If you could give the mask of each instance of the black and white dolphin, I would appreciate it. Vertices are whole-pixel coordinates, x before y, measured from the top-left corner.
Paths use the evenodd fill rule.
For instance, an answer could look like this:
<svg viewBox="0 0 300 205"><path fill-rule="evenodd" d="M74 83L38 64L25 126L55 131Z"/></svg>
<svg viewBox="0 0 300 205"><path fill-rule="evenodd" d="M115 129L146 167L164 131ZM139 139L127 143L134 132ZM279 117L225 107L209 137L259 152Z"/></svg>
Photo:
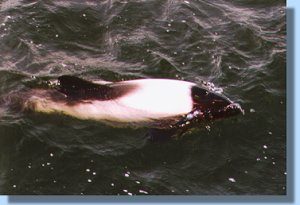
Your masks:
<svg viewBox="0 0 300 205"><path fill-rule="evenodd" d="M243 112L239 104L233 102L224 96L213 92L205 88L200 87L193 83L185 81L168 79L142 79L125 81L110 83L96 82L92 82L73 76L62 76L58 78L58 89L34 90L25 103L25 107L39 112L52 113L61 113L82 119L96 120L116 126L133 126L138 127L145 126L158 129L169 129L183 127L191 122L209 120L223 118L233 116Z"/></svg>

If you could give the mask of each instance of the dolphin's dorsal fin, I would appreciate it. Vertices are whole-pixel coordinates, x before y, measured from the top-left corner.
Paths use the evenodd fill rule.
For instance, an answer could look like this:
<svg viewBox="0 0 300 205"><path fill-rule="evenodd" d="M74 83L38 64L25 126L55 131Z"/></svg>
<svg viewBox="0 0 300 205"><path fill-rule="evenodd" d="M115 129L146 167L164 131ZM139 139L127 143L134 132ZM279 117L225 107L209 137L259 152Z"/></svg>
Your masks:
<svg viewBox="0 0 300 205"><path fill-rule="evenodd" d="M129 92L133 91L136 87L135 85L130 85L122 83L112 83L102 84L94 83L77 77L65 75L58 78L59 83L59 87L58 90L67 96L69 100L102 100L100 101L108 100L112 100L120 97L124 95Z"/></svg>
<svg viewBox="0 0 300 205"><path fill-rule="evenodd" d="M96 84L80 78L72 76L65 75L58 78L59 84L59 88L58 90L66 95L69 99L74 100L105 100L110 99L113 88L112 88L108 85L106 85Z"/></svg>

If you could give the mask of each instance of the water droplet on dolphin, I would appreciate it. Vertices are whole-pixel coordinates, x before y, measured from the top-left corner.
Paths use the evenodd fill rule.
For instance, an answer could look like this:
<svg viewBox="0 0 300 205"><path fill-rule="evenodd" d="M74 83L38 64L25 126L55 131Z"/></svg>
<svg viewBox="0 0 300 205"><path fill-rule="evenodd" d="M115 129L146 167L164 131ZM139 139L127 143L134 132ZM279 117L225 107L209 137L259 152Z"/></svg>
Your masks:
<svg viewBox="0 0 300 205"><path fill-rule="evenodd" d="M237 181L233 178L228 178L229 181L235 183Z"/></svg>

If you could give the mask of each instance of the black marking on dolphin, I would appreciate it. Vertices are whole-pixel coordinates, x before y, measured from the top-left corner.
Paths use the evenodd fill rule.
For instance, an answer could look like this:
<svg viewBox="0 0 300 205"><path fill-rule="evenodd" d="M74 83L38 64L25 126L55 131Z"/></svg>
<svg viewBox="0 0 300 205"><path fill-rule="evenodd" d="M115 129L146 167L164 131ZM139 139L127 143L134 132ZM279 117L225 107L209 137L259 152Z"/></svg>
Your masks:
<svg viewBox="0 0 300 205"><path fill-rule="evenodd" d="M58 91L59 91L67 96L69 100L102 100L100 101L115 99L122 96L131 91L135 88L131 85L125 85L118 83L120 84L109 85L97 84L77 77L65 75L58 78L59 86Z"/></svg>
<svg viewBox="0 0 300 205"><path fill-rule="evenodd" d="M207 119L205 120L223 118L233 116L243 112L239 104L235 103L234 103L225 96L217 93L211 92L205 89L195 86L193 86L191 90L191 94L193 99L194 104L194 108L192 112L198 111L201 115L201 117Z"/></svg>

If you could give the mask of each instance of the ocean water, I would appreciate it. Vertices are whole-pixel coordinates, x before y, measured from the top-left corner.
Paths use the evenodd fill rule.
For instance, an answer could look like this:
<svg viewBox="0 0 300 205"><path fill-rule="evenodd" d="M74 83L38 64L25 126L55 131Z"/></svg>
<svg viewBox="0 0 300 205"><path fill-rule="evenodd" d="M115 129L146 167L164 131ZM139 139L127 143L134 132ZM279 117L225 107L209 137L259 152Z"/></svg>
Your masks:
<svg viewBox="0 0 300 205"><path fill-rule="evenodd" d="M21 112L14 108L11 101L2 101L0 108L0 194L6 194L153 195L286 195L286 18L285 1L271 0L258 1L250 0L241 1L221 0L151 0L63 1L3 0L0 5L0 98L14 94L22 95L24 90L41 87L49 87L48 82L64 74L77 76L92 80L97 79L116 81L141 78L166 78L186 80L200 84L203 80L212 83L231 99L241 104L245 111L245 115L202 124L186 133L182 137L164 142L149 141L147 135L148 129L115 128L92 121L85 121L62 115Z"/></svg>

